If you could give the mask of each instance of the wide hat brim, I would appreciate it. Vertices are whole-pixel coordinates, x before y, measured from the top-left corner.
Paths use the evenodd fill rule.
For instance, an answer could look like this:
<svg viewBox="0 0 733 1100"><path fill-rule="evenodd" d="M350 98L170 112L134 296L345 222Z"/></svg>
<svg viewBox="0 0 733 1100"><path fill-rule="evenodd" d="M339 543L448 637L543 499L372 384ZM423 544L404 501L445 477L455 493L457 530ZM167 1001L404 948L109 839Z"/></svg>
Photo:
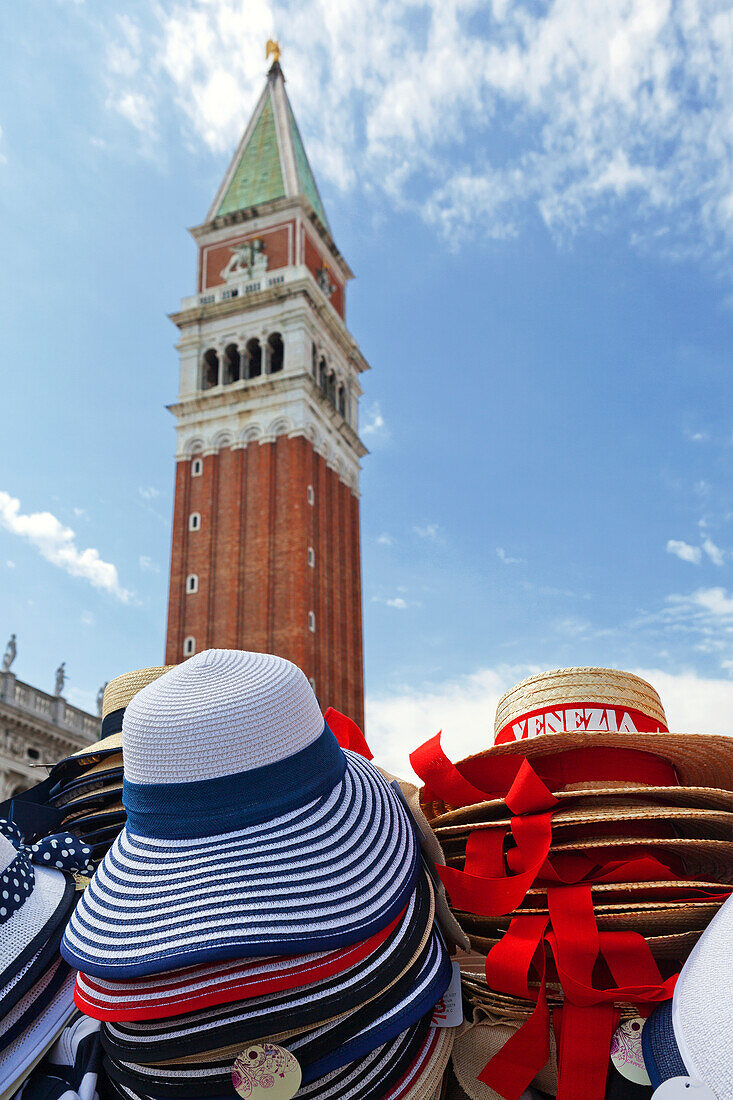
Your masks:
<svg viewBox="0 0 733 1100"><path fill-rule="evenodd" d="M74 901L74 882L60 871L34 865L34 884L32 892L23 904L0 927L0 990L10 983L41 949L54 931L65 920Z"/></svg>
<svg viewBox="0 0 733 1100"><path fill-rule="evenodd" d="M169 1024L162 1020L154 1033L142 1026L104 1024L102 1031L103 1047L121 1068L152 1091L172 1096L195 1094L200 1084L215 1090L218 1083L225 1086L230 1078L231 1065L244 1046L263 1041L282 1043L298 1060L306 1082L363 1056L428 1015L447 987L451 974L450 962L433 931L422 950L397 981L387 984L376 998L360 1004L358 991L353 991L351 1009L343 1002L341 1014L310 1027L283 1031L284 1018L252 1013L246 1004L228 1015L222 1014L222 1027L215 1021L206 1021L203 1016L183 1017ZM164 1058L160 1056L164 1050L179 1056ZM293 1025L299 1018L294 1014Z"/></svg>
<svg viewBox="0 0 733 1100"><path fill-rule="evenodd" d="M51 1044L75 1010L73 999L74 976L69 973L39 1018L0 1053L0 1088L2 1097L10 1096L18 1089L26 1071Z"/></svg>
<svg viewBox="0 0 733 1100"><path fill-rule="evenodd" d="M135 1035L149 1046L162 1045L164 1053L153 1060L176 1056L176 1042L184 1053L212 1048L206 1033L236 1029L238 1039L252 1022L266 1017L270 1035L282 1028L307 1026L376 995L405 968L422 947L434 919L433 889L427 875L423 875L404 912L391 924L388 936L374 935L372 949L362 953L360 945L324 955L296 956L283 959L242 960L210 966L201 966L127 982L106 982L78 974L75 1001L90 1016L121 1024L120 1039L129 1045L128 1055L137 1045L124 1037ZM114 1038L114 1028L107 1032Z"/></svg>
<svg viewBox="0 0 733 1100"><path fill-rule="evenodd" d="M567 808L563 806L554 812L552 818L553 838L557 833L583 827L587 836L592 837L592 825L606 826L618 823L620 832L625 822L664 823L673 822L680 835L703 836L729 841L733 827L733 814L727 811L678 806L665 806L646 802L641 799L614 802L605 802L599 799ZM509 828L513 819L509 816L490 818L487 814L487 820L466 822L434 828L436 835L443 844L450 839L467 837L472 831L499 828Z"/></svg>
<svg viewBox="0 0 733 1100"><path fill-rule="evenodd" d="M408 981L397 983L375 1001L318 1027L298 1033L269 1037L269 1041L281 1042L296 1057L301 1067L304 1083L315 1080L348 1064L366 1057L374 1050L398 1037L407 1028L429 1022L435 1005L447 988L452 972L450 961L437 937L433 933L415 969L410 972ZM120 1059L116 1051L111 1057L120 1078L153 1094L171 1098L218 1094L226 1091L231 1078L232 1062L239 1052L250 1043L245 1032L237 1043L215 1050L204 1056L183 1058L170 1062L150 1064ZM102 1031L102 1042L109 1054L112 1025L104 1024ZM267 1035L259 1041L268 1041Z"/></svg>
<svg viewBox="0 0 733 1100"><path fill-rule="evenodd" d="M201 962L262 955L286 955L333 949L363 940L392 920L404 908L417 880L420 867L419 847L405 809L377 770L363 758L346 750L346 767L343 777L327 795L281 817L223 835L177 840L137 836L126 826L101 863L68 924L61 952L73 966L92 976L121 978L156 973Z"/></svg>
<svg viewBox="0 0 733 1100"><path fill-rule="evenodd" d="M435 1030L422 1020L418 1025L403 1032L394 1040L373 1051L364 1058L344 1066L300 1087L297 1094L298 1100L342 1100L347 1097L351 1100L403 1100L409 1094L400 1090L401 1082L416 1064L420 1064L437 1042ZM110 1083L115 1093L123 1100L149 1100L157 1094L123 1082L115 1064L105 1057L105 1065L110 1075ZM441 1046L441 1057L445 1056L445 1048L448 1044L444 1042ZM226 1092L227 1098L233 1094L231 1089Z"/></svg>
<svg viewBox="0 0 733 1100"><path fill-rule="evenodd" d="M570 789L551 791L563 808L575 806L583 800L609 799L614 800L626 798L642 799L652 804L733 811L733 793L719 788L675 786L645 786L617 783L612 785L598 784L585 786L580 784ZM484 821L503 816L508 812L505 799L500 798L449 809L443 804L432 803L435 815L429 820L432 829Z"/></svg>
<svg viewBox="0 0 733 1100"><path fill-rule="evenodd" d="M681 785L733 790L733 746L729 737L715 734L679 734L667 732L619 732L578 730L578 731L549 733L498 745L468 757L457 766L479 760L484 761L510 756L523 756L531 759L588 747L642 751L661 758L674 766Z"/></svg>

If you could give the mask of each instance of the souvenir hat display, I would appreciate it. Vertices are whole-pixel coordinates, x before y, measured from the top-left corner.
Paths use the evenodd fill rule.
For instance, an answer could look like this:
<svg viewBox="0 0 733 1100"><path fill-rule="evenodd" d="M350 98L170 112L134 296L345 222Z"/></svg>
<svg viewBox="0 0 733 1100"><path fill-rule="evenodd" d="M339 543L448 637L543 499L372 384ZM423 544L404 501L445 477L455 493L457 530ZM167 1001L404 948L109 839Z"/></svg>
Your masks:
<svg viewBox="0 0 733 1100"><path fill-rule="evenodd" d="M558 1097L602 1100L611 1084L609 1054L613 1035L621 1021L644 1016L671 997L677 972L706 926L730 894L733 875L733 742L727 737L669 733L661 700L651 685L633 675L612 670L583 668L558 670L529 678L502 697L497 709L494 746L455 765L442 752L439 735L412 754L411 762L424 783L422 804L445 854L447 866L437 868L457 917L482 959L480 967L465 963L464 990L469 1010L508 1013L521 1024L476 1074L473 1097L517 1099L548 1061L550 1025L558 1037Z"/></svg>
<svg viewBox="0 0 733 1100"><path fill-rule="evenodd" d="M101 739L56 765L49 774L48 803L59 811L59 828L66 829L92 845L94 861L100 860L124 825L125 813L121 800L123 771L122 762L122 721L126 707L139 691L168 671L169 666L140 669L118 676L106 685L103 701Z"/></svg>
<svg viewBox="0 0 733 1100"><path fill-rule="evenodd" d="M28 846L16 824L0 818L0 1095L18 1082L75 1010L73 1000L74 976L59 954L61 932L78 896L73 875L89 871L90 848L64 832Z"/></svg>
<svg viewBox="0 0 733 1100"><path fill-rule="evenodd" d="M690 1095L709 1100L702 1093L704 1088L717 1100L733 1095L733 934L733 897L727 901L707 928L682 968L672 999L657 1007L644 1024L641 1037L644 1063L652 1085L656 1088L673 1079L689 1080Z"/></svg>
<svg viewBox="0 0 733 1100"><path fill-rule="evenodd" d="M401 792L363 755L342 747L323 717L306 677L290 662L265 654L215 650L198 654L142 689L125 709L122 736L126 826L100 864L66 928L62 944L63 957L79 970L75 998L81 1010L101 1020L106 1077L119 1096L162 1097L233 1096L232 1066L244 1049L282 1042L300 1068L298 1097L430 1098L440 1084L452 1043L452 1029L432 1024L433 1011L450 984L454 969L436 915L436 896L443 896L422 856L419 833Z"/></svg>

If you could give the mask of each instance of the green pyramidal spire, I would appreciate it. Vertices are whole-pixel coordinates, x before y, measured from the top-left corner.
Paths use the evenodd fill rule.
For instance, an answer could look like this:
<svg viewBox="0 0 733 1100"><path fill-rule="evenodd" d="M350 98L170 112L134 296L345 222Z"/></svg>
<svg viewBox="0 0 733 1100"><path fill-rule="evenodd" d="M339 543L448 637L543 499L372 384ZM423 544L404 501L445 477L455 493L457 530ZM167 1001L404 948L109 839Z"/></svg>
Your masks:
<svg viewBox="0 0 733 1100"><path fill-rule="evenodd" d="M302 195L308 200L326 229L330 228L320 196L285 88L285 83L280 64L276 59L269 72L266 85L209 213L208 220L277 199Z"/></svg>

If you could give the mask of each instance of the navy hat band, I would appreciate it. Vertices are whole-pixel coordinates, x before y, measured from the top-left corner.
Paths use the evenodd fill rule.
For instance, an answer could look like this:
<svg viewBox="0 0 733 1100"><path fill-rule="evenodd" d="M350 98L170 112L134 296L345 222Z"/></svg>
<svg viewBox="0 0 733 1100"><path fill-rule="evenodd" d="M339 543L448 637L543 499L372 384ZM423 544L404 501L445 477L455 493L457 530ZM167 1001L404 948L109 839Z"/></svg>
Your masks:
<svg viewBox="0 0 733 1100"><path fill-rule="evenodd" d="M123 803L127 812L128 829L135 835L161 839L181 839L224 834L267 821L305 806L330 792L342 780L346 767L346 758L328 726L324 723L324 730L317 739L300 751L277 762L231 775L191 782L155 784L141 784L123 780Z"/></svg>

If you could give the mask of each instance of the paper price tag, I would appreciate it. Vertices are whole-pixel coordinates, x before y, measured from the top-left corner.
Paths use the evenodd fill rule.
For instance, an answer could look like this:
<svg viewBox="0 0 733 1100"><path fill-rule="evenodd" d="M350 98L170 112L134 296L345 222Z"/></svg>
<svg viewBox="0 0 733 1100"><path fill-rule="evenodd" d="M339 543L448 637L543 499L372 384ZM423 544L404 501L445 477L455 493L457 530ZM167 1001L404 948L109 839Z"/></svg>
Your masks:
<svg viewBox="0 0 733 1100"><path fill-rule="evenodd" d="M640 1017L635 1017L620 1024L613 1036L610 1049L611 1060L617 1071L626 1079L636 1084L649 1086L651 1082L645 1068L642 1049L641 1039L644 1020Z"/></svg>
<svg viewBox="0 0 733 1100"><path fill-rule="evenodd" d="M436 1004L430 1026L447 1028L460 1026L463 1022L463 1009L461 989L461 976L459 964L455 960L452 964L453 972L450 984L440 1001Z"/></svg>
<svg viewBox="0 0 733 1100"><path fill-rule="evenodd" d="M245 1100L292 1100L300 1087L302 1076L300 1065L294 1056L284 1048L273 1044L251 1044L237 1057L232 1072L232 1082L237 1093Z"/></svg>
<svg viewBox="0 0 733 1100"><path fill-rule="evenodd" d="M709 1087L689 1077L675 1077L664 1082L656 1089L651 1100L719 1100Z"/></svg>

